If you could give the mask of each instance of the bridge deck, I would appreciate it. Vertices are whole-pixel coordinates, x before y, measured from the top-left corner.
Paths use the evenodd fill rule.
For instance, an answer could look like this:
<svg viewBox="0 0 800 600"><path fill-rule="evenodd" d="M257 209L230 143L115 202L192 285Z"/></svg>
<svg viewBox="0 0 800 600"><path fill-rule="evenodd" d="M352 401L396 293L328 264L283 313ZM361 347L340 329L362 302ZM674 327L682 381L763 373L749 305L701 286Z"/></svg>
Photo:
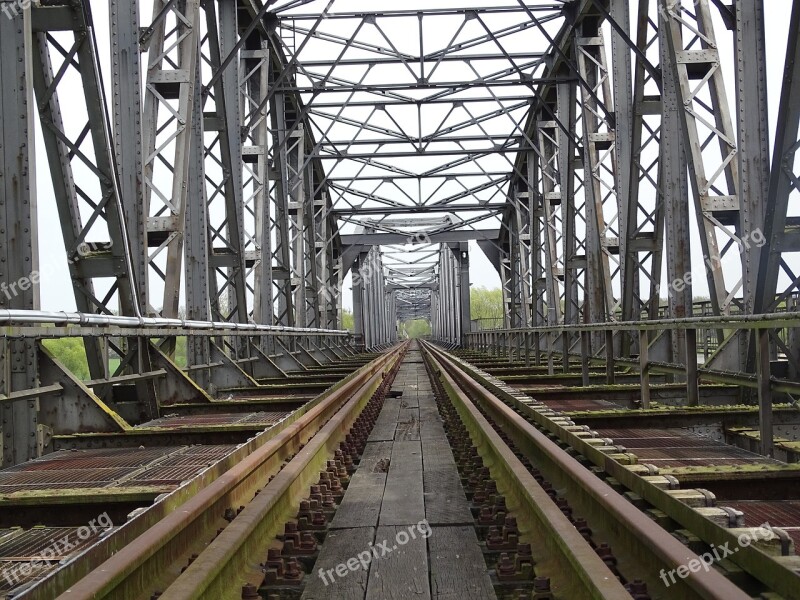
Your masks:
<svg viewBox="0 0 800 600"><path fill-rule="evenodd" d="M495 598L470 511L434 398L432 388L419 351L413 350L407 354L391 390L401 394L387 399L371 434L365 451L338 510L302 598L306 600L333 599L446 599ZM355 571L341 567L337 576L336 569L351 559L357 560L360 552L368 565Z"/></svg>

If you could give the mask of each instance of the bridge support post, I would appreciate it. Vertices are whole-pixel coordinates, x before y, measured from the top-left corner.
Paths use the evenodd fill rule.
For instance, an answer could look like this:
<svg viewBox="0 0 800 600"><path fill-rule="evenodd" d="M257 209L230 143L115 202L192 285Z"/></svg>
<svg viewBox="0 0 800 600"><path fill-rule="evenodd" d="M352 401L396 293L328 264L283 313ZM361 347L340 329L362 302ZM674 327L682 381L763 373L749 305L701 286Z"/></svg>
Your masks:
<svg viewBox="0 0 800 600"><path fill-rule="evenodd" d="M33 111L35 107L32 90L30 10L24 10L9 18L0 17L0 80L2 84L0 96L0 309L39 309L39 273L34 155ZM29 398L16 401L4 399L0 402L0 466L7 467L34 458L39 454L37 440L39 417L39 398ZM36 388L39 382L36 341L4 339L0 340L0 394L8 396L15 391Z"/></svg>

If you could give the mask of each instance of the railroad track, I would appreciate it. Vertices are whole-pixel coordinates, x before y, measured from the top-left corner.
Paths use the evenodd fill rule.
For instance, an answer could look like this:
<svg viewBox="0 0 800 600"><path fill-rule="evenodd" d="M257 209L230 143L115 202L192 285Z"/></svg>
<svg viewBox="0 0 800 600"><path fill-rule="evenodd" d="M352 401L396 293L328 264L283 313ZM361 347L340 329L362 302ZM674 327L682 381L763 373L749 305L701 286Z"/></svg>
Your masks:
<svg viewBox="0 0 800 600"><path fill-rule="evenodd" d="M761 459L743 449L673 427L658 427L657 415L671 412L661 406L625 427L630 411L599 397L576 403L580 410L564 413L565 394L558 393L552 377L472 352L453 354L425 342L417 348L405 342L375 357L326 392L257 435L206 470L76 551L69 560L18 592L12 598L291 599L473 598L528 599L636 598L776 599L800 597L800 561L795 553L791 498L779 500L779 490L792 489L798 470L794 465ZM750 483L764 481L763 494L749 488L746 500L728 498L737 476ZM711 468L689 468L686 447L713 458ZM737 472L708 471L727 459L751 468ZM661 467L646 461L653 447L662 450ZM392 551L380 556L375 548L391 548L385 540L396 540ZM582 422L594 419L605 427L596 429ZM169 452L164 460L175 461L179 456ZM708 414L702 427L712 428Z"/></svg>
<svg viewBox="0 0 800 600"><path fill-rule="evenodd" d="M298 454L311 465L302 471L304 476L323 465L321 456L307 456L311 442L336 437L330 423L337 422L342 426L357 416L358 411L381 384L384 376L398 360L405 348L401 345L369 362L313 400L285 417L278 423L237 446L230 447L225 455L199 474L172 491L156 498L153 504L132 513L123 525L109 529L86 548L70 556L69 560L14 594L14 598L34 599L111 597L120 598L149 597L178 578L183 567L218 537L218 533L253 505L268 496L262 492L268 482L293 472ZM100 498L108 499L114 492L104 488ZM107 504L101 499L94 503L95 510ZM23 499L15 498L9 503L20 503Z"/></svg>
<svg viewBox="0 0 800 600"><path fill-rule="evenodd" d="M652 447L660 447L665 464L685 465L690 439L697 457L711 456L712 470L726 458L753 468L740 470L748 486L757 482L756 472L767 482L782 474L784 486L797 475L796 465L788 465L743 452L738 448L687 433L667 432L662 428L643 429L641 414L632 420L638 427L595 430L550 407L565 404L561 398L546 403L532 399L538 389L527 384L522 391L490 374L493 367L511 381L519 380L522 366L512 367L514 375L508 375L507 361L490 362L486 371L427 346L448 377L459 383L458 397L470 396L498 430L510 439L520 455L536 465L559 491L558 498L574 504L574 515L582 515L592 530L600 533L614 551L619 572L646 582L651 597L693 597L714 598L753 597L799 597L798 558L792 541L796 535L793 499L735 502L719 502L712 491L693 487L698 482L711 483L712 478L697 468L677 467L671 471L640 460L637 451L646 457L647 439ZM698 559L710 552L715 568L694 572L683 567L681 576L674 575L681 566L702 564ZM607 420L610 410L601 393L594 399ZM540 377L544 393L553 392L552 378ZM719 469L720 481L736 479L731 470ZM641 449L631 449L621 445L630 440L639 440ZM739 492L751 497L758 495L757 488ZM485 356L463 353L477 362ZM587 421L590 410L578 413ZM769 524L769 532L763 533L762 524ZM666 573L669 586L664 585L662 573ZM690 490L680 486L685 478ZM657 595L667 587L668 595ZM661 443L669 439L674 447ZM617 413L630 412L617 407ZM588 589L587 597L596 597Z"/></svg>

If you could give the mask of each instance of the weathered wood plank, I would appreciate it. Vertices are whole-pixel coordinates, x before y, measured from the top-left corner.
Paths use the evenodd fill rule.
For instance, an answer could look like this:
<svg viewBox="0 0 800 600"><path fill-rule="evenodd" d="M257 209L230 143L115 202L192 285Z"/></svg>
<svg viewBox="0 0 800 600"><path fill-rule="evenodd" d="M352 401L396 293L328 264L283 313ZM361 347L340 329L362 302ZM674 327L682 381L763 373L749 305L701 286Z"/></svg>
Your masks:
<svg viewBox="0 0 800 600"><path fill-rule="evenodd" d="M418 408L404 408L399 411L398 423L395 435L395 440L412 441L420 440L420 420Z"/></svg>
<svg viewBox="0 0 800 600"><path fill-rule="evenodd" d="M428 542L430 559L431 599L436 600L491 600L496 598L474 529L469 526L457 526L453 527L433 527Z"/></svg>
<svg viewBox="0 0 800 600"><path fill-rule="evenodd" d="M373 560L370 570L366 598L370 600L406 600L412 598L420 600L431 599L426 540L414 526L414 539L408 534L409 527L398 527L390 526L388 527L379 527L376 533L376 546L380 547L380 542L385 542L391 552L384 554L385 550L378 550L380 557ZM405 544L397 543L408 540ZM402 538L398 540L398 532Z"/></svg>
<svg viewBox="0 0 800 600"><path fill-rule="evenodd" d="M344 528L369 526L373 527L377 526L382 504L386 479L386 474L390 463L392 444L388 442L367 443L357 471L353 475L344 497L331 523L331 528Z"/></svg>
<svg viewBox="0 0 800 600"><path fill-rule="evenodd" d="M466 498L464 494L459 475L453 466L430 470L426 469L423 474L425 513L428 523L432 525L443 524L456 525L454 524L471 525L474 521Z"/></svg>
<svg viewBox="0 0 800 600"><path fill-rule="evenodd" d="M305 589L302 595L302 600L365 600L370 565L365 569L359 564L357 570L350 570L347 565L348 559L357 557L359 553L369 550L375 538L375 528L364 527L329 531L315 564L315 572L309 575Z"/></svg>
<svg viewBox="0 0 800 600"><path fill-rule="evenodd" d="M416 524L424 518L424 510L421 443L417 441L395 441L393 445L392 456L389 472L387 477L379 523L381 525L403 525Z"/></svg>
<svg viewBox="0 0 800 600"><path fill-rule="evenodd" d="M387 398L370 435L367 441L390 441L394 439L396 429L398 420L398 415L400 408L400 400L397 398Z"/></svg>
<svg viewBox="0 0 800 600"><path fill-rule="evenodd" d="M421 442L423 453L423 465L425 471L447 468L456 469L455 462L448 442L445 437L434 437L422 437Z"/></svg>

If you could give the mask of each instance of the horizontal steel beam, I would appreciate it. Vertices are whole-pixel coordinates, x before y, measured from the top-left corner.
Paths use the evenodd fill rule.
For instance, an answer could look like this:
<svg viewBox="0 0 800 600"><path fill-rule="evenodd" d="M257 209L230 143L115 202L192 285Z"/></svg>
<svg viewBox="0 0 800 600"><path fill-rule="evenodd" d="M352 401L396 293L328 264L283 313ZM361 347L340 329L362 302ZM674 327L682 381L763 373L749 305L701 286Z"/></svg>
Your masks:
<svg viewBox="0 0 800 600"><path fill-rule="evenodd" d="M456 61L467 62L494 60L500 61L542 59L546 54L542 52L520 52L504 54L478 54L468 55L448 54L435 59L424 58L433 62L452 62ZM399 58L387 57L385 58L357 58L336 60L332 59L301 60L300 62L304 68L311 67L323 67L368 65L405 64L409 61Z"/></svg>
<svg viewBox="0 0 800 600"><path fill-rule="evenodd" d="M349 335L348 331L338 330L259 325L248 323L218 322L146 317L127 317L112 315L102 315L59 311L13 310L0 310L0 323L5 327L4 334L8 336L18 335L24 330L34 330L38 332L34 337L65 337L103 335L158 337L178 335L256 335L275 334L298 335ZM34 327L37 325L48 325L51 327Z"/></svg>
<svg viewBox="0 0 800 600"><path fill-rule="evenodd" d="M412 145L449 142L452 143L501 140L503 144L516 143L520 143L524 140L522 136L498 134L493 135L489 134L484 135L462 136L444 136L428 135L420 138L408 137L365 138L361 139L341 140L325 140L318 145L321 147L329 146L342 147L346 147L354 145L365 145L374 144L378 145L397 144L408 144ZM473 152L484 152L485 150L478 148L469 148L468 150L458 149L458 153ZM427 149L423 152L427 153Z"/></svg>
<svg viewBox="0 0 800 600"><path fill-rule="evenodd" d="M458 213L468 211L498 211L508 207L506 203L487 203L485 204L473 204L467 205L459 204L437 205L421 205L370 207L354 206L350 208L334 208L331 212L332 216L336 217L341 216L360 215L404 214L402 215L429 213Z"/></svg>
<svg viewBox="0 0 800 600"><path fill-rule="evenodd" d="M275 92L311 94L342 92L357 92L384 93L388 91L418 90L445 91L454 92L474 88L486 88L516 86L543 85L552 85L577 81L577 78L565 77L551 78L529 77L519 78L518 75L516 79L484 79L473 81L430 82L417 82L381 84L380 89L371 84L342 84L299 86L283 84L275 88ZM313 107L313 101L308 104ZM454 102L459 101L455 97Z"/></svg>
<svg viewBox="0 0 800 600"><path fill-rule="evenodd" d="M403 100L396 100L390 99L380 100L376 97L375 101L371 100L349 101L345 104L348 108L359 107L375 107L379 110L383 107L388 106L431 105L444 104L451 105L457 101L451 98L420 99L414 98L410 98ZM490 102L497 105L498 102L520 102L525 101L531 104L535 101L533 95L507 95L492 94L482 97L477 96L465 97L458 97L457 102L461 104L471 103ZM315 109L330 108L338 109L342 107L342 102L318 102L314 101L313 105Z"/></svg>
<svg viewBox="0 0 800 600"><path fill-rule="evenodd" d="M527 10L533 12L556 12L560 13L563 9L563 3L553 3L549 4L539 4L528 6L490 6L444 9L427 8L423 11L417 10L393 10L376 12L364 11L355 12L351 11L334 12L325 14L325 20L350 19L361 19L368 16L373 16L383 18L444 16L455 15L464 15L472 13L489 14L499 14L518 13ZM317 21L320 17L319 13L305 13L297 14L287 13L278 15L279 20L286 21L312 20Z"/></svg>
<svg viewBox="0 0 800 600"><path fill-rule="evenodd" d="M774 329L784 327L800 327L800 312L784 312L764 314L709 316L692 317L676 319L663 319L636 321L615 321L546 327L540 327L505 329L494 329L489 331L503 333L551 333L593 331L660 331L667 328L678 329L747 329L751 330L764 329ZM476 335L484 332L472 332L467 335Z"/></svg>
<svg viewBox="0 0 800 600"><path fill-rule="evenodd" d="M470 149L436 150L420 150L413 152L390 152L354 153L340 152L336 153L328 152L316 152L313 156L321 160L332 160L339 161L349 159L368 159L372 160L386 158L428 157L435 156L461 156L473 160L487 155L526 152L534 149L527 146L510 146L502 147Z"/></svg>
<svg viewBox="0 0 800 600"><path fill-rule="evenodd" d="M419 232L415 232L407 234L399 233L386 233L346 234L341 236L343 246L375 246L401 244L453 243L474 240L494 240L499 237L500 229L485 230L451 231L434 233L429 236Z"/></svg>

